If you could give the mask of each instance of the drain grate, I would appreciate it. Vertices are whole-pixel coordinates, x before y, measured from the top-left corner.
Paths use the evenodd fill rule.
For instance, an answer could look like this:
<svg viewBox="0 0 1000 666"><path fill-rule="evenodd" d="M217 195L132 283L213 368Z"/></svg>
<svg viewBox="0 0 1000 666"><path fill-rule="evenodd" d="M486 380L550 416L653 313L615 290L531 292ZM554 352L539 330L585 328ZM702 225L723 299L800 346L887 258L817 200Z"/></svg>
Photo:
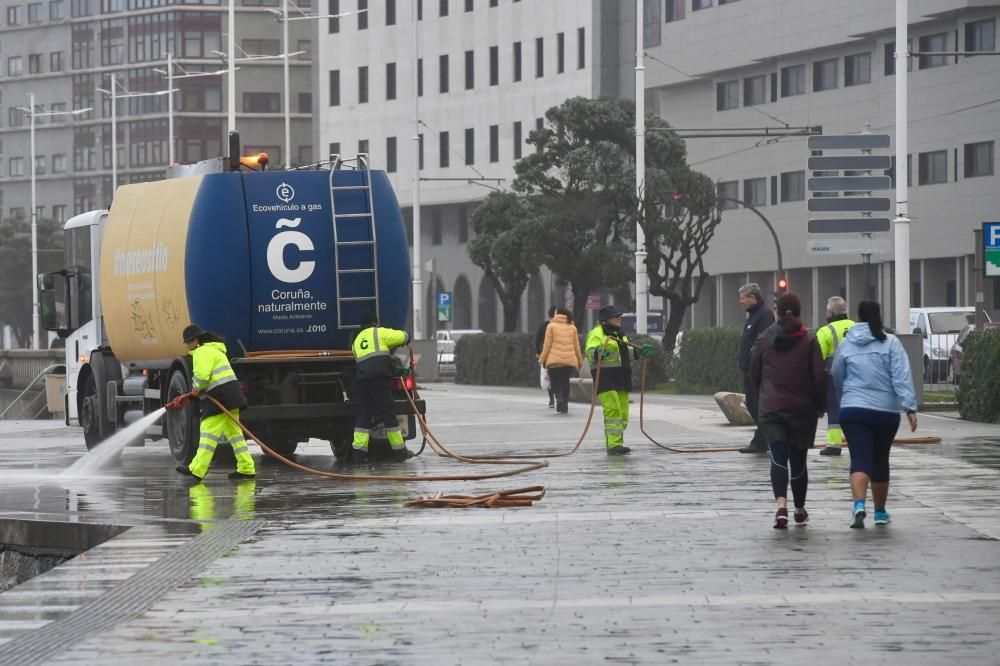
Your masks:
<svg viewBox="0 0 1000 666"><path fill-rule="evenodd" d="M104 632L134 617L150 607L164 594L195 575L211 563L254 534L264 525L264 521L230 521L215 522L211 529L188 541L127 580L120 586L67 616L29 633L20 635L0 647L0 663L39 664L89 638Z"/></svg>

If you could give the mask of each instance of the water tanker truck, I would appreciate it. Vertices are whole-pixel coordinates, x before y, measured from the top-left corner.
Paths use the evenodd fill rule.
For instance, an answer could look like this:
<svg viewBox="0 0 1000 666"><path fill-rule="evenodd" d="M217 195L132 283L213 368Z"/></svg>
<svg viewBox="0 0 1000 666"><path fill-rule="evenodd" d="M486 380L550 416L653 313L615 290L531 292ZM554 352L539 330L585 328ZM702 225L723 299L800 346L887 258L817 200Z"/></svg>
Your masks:
<svg viewBox="0 0 1000 666"><path fill-rule="evenodd" d="M240 419L266 444L281 455L292 454L299 443L313 437L330 441L334 454L341 459L350 456L354 414L354 362L349 346L365 312L376 312L384 326L405 329L409 305L410 276L407 238L399 206L385 172L367 168L367 155L358 155L355 168L344 168L338 156L325 168L285 171L246 171L222 157L188 169L185 176L119 186L110 209L76 215L65 224L65 268L39 276L41 325L66 339L66 424L80 424L89 449L115 432L191 389L192 361L182 342L182 329L191 322L224 336L234 370L249 402ZM187 463L198 449L199 407L192 403L180 410L170 410L145 436L167 440L174 460ZM414 379L400 377L394 387L395 410L408 440L416 435L414 413L401 387Z"/></svg>

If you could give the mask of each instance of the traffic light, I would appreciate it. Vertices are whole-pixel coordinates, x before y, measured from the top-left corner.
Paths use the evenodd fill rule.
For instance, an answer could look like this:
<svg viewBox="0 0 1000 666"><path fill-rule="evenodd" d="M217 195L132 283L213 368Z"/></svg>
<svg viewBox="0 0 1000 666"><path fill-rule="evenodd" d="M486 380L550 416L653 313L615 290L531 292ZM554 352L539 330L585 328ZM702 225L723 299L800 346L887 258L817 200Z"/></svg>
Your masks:
<svg viewBox="0 0 1000 666"><path fill-rule="evenodd" d="M777 281L777 288L776 292L779 296L788 293L788 280L786 276L780 276Z"/></svg>

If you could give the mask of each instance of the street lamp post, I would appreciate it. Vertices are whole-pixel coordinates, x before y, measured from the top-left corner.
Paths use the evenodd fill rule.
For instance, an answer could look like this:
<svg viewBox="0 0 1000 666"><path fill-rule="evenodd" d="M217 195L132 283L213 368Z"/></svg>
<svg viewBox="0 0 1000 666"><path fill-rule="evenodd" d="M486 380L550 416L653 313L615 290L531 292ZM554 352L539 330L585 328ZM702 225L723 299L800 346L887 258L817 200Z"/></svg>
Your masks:
<svg viewBox="0 0 1000 666"><path fill-rule="evenodd" d="M418 65L419 61L419 25L416 7L413 7L413 20L412 58L413 66L412 84L413 98L413 120L414 126L412 226L413 243L412 292L413 331L415 340L423 340L423 327L421 307L423 299L421 252L420 179L420 131L418 83L419 79Z"/></svg>
<svg viewBox="0 0 1000 666"><path fill-rule="evenodd" d="M178 65L174 64L172 53L167 53L167 69L152 68L154 72L164 75L167 79L168 85L168 136L169 140L168 153L168 163L172 166L175 162L175 141L174 118L174 100L173 93L180 90L174 88L174 80L179 79L221 75L229 73L229 69L222 69L209 72L188 72ZM173 71L175 66L180 67L182 74L174 75Z"/></svg>
<svg viewBox="0 0 1000 666"><path fill-rule="evenodd" d="M291 146L290 131L290 82L289 59L292 56L301 54L305 51L288 52L288 24L292 21L340 18L369 11L365 9L334 14L316 15L305 15L291 18L288 14L288 6L289 0L282 0L282 11L270 10L278 22L282 23L282 49L283 69L283 90L284 140L284 162L286 170L290 165ZM317 48L318 50L320 37L318 33L317 38Z"/></svg>
<svg viewBox="0 0 1000 666"><path fill-rule="evenodd" d="M97 88L97 92L108 95L111 102L112 166L112 198L117 189L117 100L122 99L166 95L172 95L176 90L172 88L164 90L149 92L131 92L117 81L117 76L113 73L109 75L111 82L110 89ZM117 87L125 91L124 94L118 94L115 89Z"/></svg>
<svg viewBox="0 0 1000 666"><path fill-rule="evenodd" d="M61 111L37 112L35 106L35 97L33 93L28 93L29 107L18 107L29 115L30 140L29 153L30 185L30 201L31 211L30 216L31 238L32 274L31 280L32 288L32 349L40 349L40 326L38 308L38 290L37 277L38 273L37 258L37 200L35 159L36 161L35 116L45 117L66 116L73 116L88 112L93 109L88 108L71 111Z"/></svg>
<svg viewBox="0 0 1000 666"><path fill-rule="evenodd" d="M645 336L648 332L647 307L647 284L645 237L641 224L644 211L644 193L645 161L644 148L645 126L643 39L643 14L644 4L643 0L635 0L636 20L635 87L635 150L636 154L635 183L638 211L636 217L635 282L636 306L636 333Z"/></svg>

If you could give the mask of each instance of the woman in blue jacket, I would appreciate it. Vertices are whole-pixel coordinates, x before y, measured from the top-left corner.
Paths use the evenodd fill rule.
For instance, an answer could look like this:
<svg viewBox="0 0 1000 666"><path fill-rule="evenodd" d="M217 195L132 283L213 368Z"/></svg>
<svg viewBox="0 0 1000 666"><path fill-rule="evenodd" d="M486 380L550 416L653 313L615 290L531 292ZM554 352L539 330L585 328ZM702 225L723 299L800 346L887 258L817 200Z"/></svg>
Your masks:
<svg viewBox="0 0 1000 666"><path fill-rule="evenodd" d="M831 373L841 406L840 418L851 456L851 484L853 499L851 528L864 528L865 500L870 481L875 512L874 521L876 525L885 525L891 520L886 508L889 485L889 459L891 446L900 424L900 406L906 413L912 432L917 428L917 405L909 361L900 341L895 336L885 333L879 304L874 301L862 301L858 307L858 323L850 329L837 351Z"/></svg>

